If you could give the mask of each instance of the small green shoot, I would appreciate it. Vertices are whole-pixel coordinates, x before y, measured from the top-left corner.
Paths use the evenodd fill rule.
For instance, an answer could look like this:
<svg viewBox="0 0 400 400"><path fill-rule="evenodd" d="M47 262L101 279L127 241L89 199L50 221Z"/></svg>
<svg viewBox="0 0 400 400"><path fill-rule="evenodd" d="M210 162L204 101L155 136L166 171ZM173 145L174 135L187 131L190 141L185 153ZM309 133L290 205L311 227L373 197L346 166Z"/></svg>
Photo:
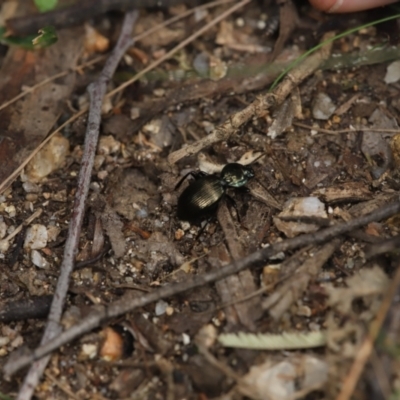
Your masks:
<svg viewBox="0 0 400 400"><path fill-rule="evenodd" d="M273 90L286 74L307 57L325 45L341 38L363 29L382 23L395 19L399 18L400 14L396 14L396 15L388 17L378 20L350 29L331 38L317 45L306 52L299 57L290 64L275 80L270 87L269 92Z"/></svg>
<svg viewBox="0 0 400 400"><path fill-rule="evenodd" d="M57 42L58 38L54 27L50 26L44 28L39 30L39 35L35 37L32 41L34 48L42 48L47 47Z"/></svg>
<svg viewBox="0 0 400 400"><path fill-rule="evenodd" d="M40 12L45 12L53 10L57 5L58 1L59 0L34 0L34 2L37 8Z"/></svg>

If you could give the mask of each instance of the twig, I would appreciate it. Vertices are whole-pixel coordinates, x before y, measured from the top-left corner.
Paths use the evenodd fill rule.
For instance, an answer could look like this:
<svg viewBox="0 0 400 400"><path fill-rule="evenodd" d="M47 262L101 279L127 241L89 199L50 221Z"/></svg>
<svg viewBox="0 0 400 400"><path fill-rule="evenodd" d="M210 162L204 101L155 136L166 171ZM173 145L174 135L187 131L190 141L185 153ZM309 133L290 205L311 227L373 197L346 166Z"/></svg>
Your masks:
<svg viewBox="0 0 400 400"><path fill-rule="evenodd" d="M115 48L108 59L98 80L90 85L88 89L90 96L90 108L86 133L84 149L72 216L69 226L68 236L65 245L63 261L61 265L59 278L57 284L46 327L41 344L45 344L62 332L59 323L68 289L70 277L74 267L75 256L78 248L80 234L84 213L86 199L88 194L94 160L95 152L97 146L101 116L101 108L107 85L115 71L121 58L132 43L132 29L138 15L137 11L133 11L126 14L118 41ZM18 399L27 400L31 398L49 360L48 356L34 363L28 373L18 395Z"/></svg>
<svg viewBox="0 0 400 400"><path fill-rule="evenodd" d="M226 121L214 129L210 134L198 141L174 152L169 155L168 160L172 165L183 158L197 153L203 149L217 142L228 139L230 135L255 116L259 117L267 110L273 106L281 104L297 85L319 68L322 62L328 58L332 44L331 40L317 52L307 58L304 62L300 64L288 74L286 76L282 83L277 86L273 92L259 97L252 103L244 109L234 114ZM333 37L333 33L328 33L323 37L323 41L328 40Z"/></svg>
<svg viewBox="0 0 400 400"><path fill-rule="evenodd" d="M367 132L390 133L400 133L400 129L392 129L376 128L360 127L356 127L347 129L337 130L330 130L318 127L316 127L297 122L294 122L293 125L296 126L306 129L312 130L323 133L329 134L336 135L344 133L349 133L353 132L353 133L361 131Z"/></svg>
<svg viewBox="0 0 400 400"><path fill-rule="evenodd" d="M105 320L116 317L159 300L214 282L241 271L247 268L262 265L272 256L280 252L284 252L298 248L302 246L319 244L343 234L355 230L372 222L388 218L400 211L400 199L378 209L369 214L341 224L321 230L315 233L303 235L277 243L247 256L236 262L212 271L206 274L196 276L186 281L166 286L155 291L127 301L121 300L114 302L106 308L97 309L88 315L86 319L61 334L50 342L35 349L32 353L9 359L4 368L5 375L10 375L20 369L54 350L99 326Z"/></svg>
<svg viewBox="0 0 400 400"><path fill-rule="evenodd" d="M36 33L45 26L51 25L58 29L63 28L81 23L90 18L100 15L109 11L124 11L141 8L158 6L167 7L178 4L189 2L184 0L87 0L78 2L71 6L62 8L39 14L21 17L11 18L6 21L6 25L9 31L15 35L23 35Z"/></svg>
<svg viewBox="0 0 400 400"><path fill-rule="evenodd" d="M93 65L99 62L106 57L102 55L82 64L78 65L73 68L66 70L49 77L34 85L24 90L16 96L0 105L0 111L22 98L31 93L34 93L34 91L42 86L55 80L65 76L72 72L78 71L82 69Z"/></svg>
<svg viewBox="0 0 400 400"><path fill-rule="evenodd" d="M371 325L369 333L364 340L358 351L353 363L353 364L342 385L342 389L336 399L337 400L347 400L351 398L359 379L370 356L373 349L374 343L379 333L390 307L392 301L395 297L397 291L400 284L400 265L398 265L396 273L377 313L376 318Z"/></svg>
<svg viewBox="0 0 400 400"><path fill-rule="evenodd" d="M38 208L34 213L23 222L13 231L5 238L0 241L8 242L12 239L20 232L21 232L22 228L27 226L31 224L34 220L40 216L43 210L40 208Z"/></svg>
<svg viewBox="0 0 400 400"><path fill-rule="evenodd" d="M47 317L49 312L53 296L51 295L46 295L44 296L34 296L26 299L0 304L0 323L8 323L12 321L27 320L27 319L36 318L40 319Z"/></svg>

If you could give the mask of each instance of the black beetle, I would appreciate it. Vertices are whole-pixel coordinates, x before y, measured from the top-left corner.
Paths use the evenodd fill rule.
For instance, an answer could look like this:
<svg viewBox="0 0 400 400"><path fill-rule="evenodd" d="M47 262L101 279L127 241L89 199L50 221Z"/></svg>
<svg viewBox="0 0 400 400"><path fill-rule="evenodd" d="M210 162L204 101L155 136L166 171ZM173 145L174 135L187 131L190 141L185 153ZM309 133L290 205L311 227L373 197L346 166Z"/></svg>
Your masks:
<svg viewBox="0 0 400 400"><path fill-rule="evenodd" d="M224 196L228 187L237 188L243 187L249 180L254 177L254 172L252 168L238 163L230 163L225 165L220 174L207 175L205 172L195 173L190 173L181 179L177 186L178 188L183 180L190 174L194 176L195 180L183 191L178 200L177 211L177 215L180 220L191 222L196 222L209 216L217 209L219 202Z"/></svg>

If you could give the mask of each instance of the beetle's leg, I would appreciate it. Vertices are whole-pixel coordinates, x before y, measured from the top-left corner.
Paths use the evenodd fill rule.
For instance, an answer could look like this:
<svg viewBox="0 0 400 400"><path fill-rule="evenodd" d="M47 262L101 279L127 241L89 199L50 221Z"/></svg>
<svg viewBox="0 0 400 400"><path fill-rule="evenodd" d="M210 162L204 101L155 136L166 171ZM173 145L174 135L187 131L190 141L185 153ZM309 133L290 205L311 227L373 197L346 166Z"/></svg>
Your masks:
<svg viewBox="0 0 400 400"><path fill-rule="evenodd" d="M236 212L238 222L241 223L241 222L237 205L234 199L230 196L226 194L225 193L225 197L226 199L235 210ZM230 213L232 218L233 218L232 214L228 206L228 209Z"/></svg>
<svg viewBox="0 0 400 400"><path fill-rule="evenodd" d="M199 239L201 235L205 230L205 229L210 223L213 218L214 217L209 217L196 235L192 242L192 244L189 248L189 249L187 250L191 252L196 243Z"/></svg>
<svg viewBox="0 0 400 400"><path fill-rule="evenodd" d="M202 177L207 175L207 174L201 171L190 171L182 177L176 185L174 189L175 190L177 190L181 185L185 179L189 176L191 176L196 180L200 179Z"/></svg>

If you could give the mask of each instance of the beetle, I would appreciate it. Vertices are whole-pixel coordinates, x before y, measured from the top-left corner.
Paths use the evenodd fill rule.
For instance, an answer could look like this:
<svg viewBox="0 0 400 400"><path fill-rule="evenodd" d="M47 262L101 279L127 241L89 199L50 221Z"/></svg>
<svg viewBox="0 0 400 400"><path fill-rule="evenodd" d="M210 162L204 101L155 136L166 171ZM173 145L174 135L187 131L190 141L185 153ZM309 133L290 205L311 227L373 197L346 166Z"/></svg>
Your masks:
<svg viewBox="0 0 400 400"><path fill-rule="evenodd" d="M203 172L195 174L189 173L181 179L176 188L178 188L185 178L190 174L194 176L195 180L183 191L178 200L177 211L177 215L180 220L191 222L196 222L209 216L216 211L219 203L226 193L228 187L239 188L244 186L255 175L253 169L249 166L245 166L238 163L229 163L225 165L220 174L215 174L209 175Z"/></svg>

